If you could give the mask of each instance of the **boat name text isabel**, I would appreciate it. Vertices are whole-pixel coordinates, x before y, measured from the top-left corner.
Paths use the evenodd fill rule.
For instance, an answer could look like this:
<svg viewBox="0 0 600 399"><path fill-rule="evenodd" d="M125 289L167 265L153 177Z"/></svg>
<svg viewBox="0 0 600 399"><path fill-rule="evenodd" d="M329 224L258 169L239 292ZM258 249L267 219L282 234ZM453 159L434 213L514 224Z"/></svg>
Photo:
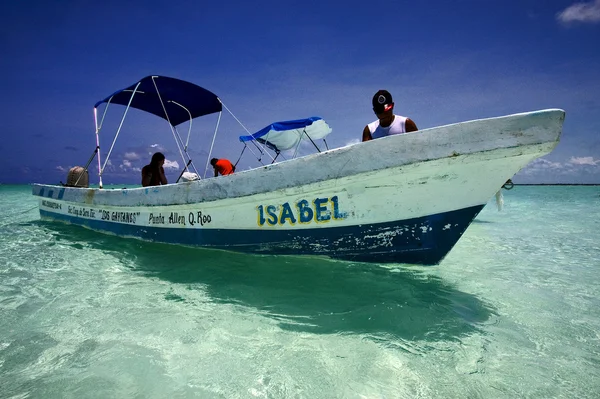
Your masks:
<svg viewBox="0 0 600 399"><path fill-rule="evenodd" d="M263 226L266 224L270 226L290 224L293 225L297 223L306 224L313 222L321 223L328 222L332 220L342 220L346 218L347 214L339 211L339 203L337 195L330 198L315 198L311 203L305 199L300 200L295 203L295 211L288 201L280 205L261 205L257 206L258 217L257 222L258 226Z"/></svg>

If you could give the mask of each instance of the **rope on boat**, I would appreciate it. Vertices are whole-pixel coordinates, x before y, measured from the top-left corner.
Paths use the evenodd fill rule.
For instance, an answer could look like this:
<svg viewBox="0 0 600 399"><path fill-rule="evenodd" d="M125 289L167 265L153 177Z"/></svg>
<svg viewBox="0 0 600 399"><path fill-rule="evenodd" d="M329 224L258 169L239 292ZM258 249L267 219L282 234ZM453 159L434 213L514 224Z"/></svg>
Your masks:
<svg viewBox="0 0 600 399"><path fill-rule="evenodd" d="M249 135L253 135L252 134L245 126L231 111L223 102L219 99L222 105L229 113L242 127ZM266 152L266 147L262 147L264 148L266 154L274 161L275 159L267 150ZM260 148L261 147L257 145L259 144L254 143L256 146ZM261 149L261 154L263 154L263 152Z"/></svg>
<svg viewBox="0 0 600 399"><path fill-rule="evenodd" d="M188 168L189 166L192 162L192 160L190 159L187 164L183 169L176 182L177 184L182 177L185 172Z"/></svg>
<svg viewBox="0 0 600 399"><path fill-rule="evenodd" d="M84 166L84 170L79 176L74 184L74 186L77 186L81 178L88 170L89 166L94 158L97 154L100 148L98 145L97 145L93 153L89 159L85 167Z"/></svg>
<svg viewBox="0 0 600 399"><path fill-rule="evenodd" d="M502 211L504 204L503 196L502 194L502 190L498 190L496 194L495 194L497 209L498 207L498 211Z"/></svg>
<svg viewBox="0 0 600 399"><path fill-rule="evenodd" d="M247 145L244 145L244 148L243 148L237 161L235 162L234 167L236 167L239 162L240 161L242 156L244 152L247 147Z"/></svg>
<svg viewBox="0 0 600 399"><path fill-rule="evenodd" d="M16 216L18 216L29 212L38 208L38 205L36 205L23 211L16 212L6 216L2 217L0 220L4 220L11 219ZM10 223L3 223L0 227L3 227L14 223L12 222L8 222Z"/></svg>
<svg viewBox="0 0 600 399"><path fill-rule="evenodd" d="M502 188L508 190L512 190L510 189L514 188L514 184L511 179L508 179L503 185L500 190L499 189L495 195L497 208L498 208L498 211L502 211L504 205L504 201L502 192Z"/></svg>

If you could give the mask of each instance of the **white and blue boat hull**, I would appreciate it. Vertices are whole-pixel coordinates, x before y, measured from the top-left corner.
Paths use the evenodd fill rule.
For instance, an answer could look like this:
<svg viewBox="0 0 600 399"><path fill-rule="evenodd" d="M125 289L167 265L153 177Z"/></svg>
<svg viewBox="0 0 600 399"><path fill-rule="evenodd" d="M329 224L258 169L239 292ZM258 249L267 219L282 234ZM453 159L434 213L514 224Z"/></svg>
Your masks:
<svg viewBox="0 0 600 399"><path fill-rule="evenodd" d="M217 178L155 187L112 190L33 185L33 194L39 197L40 214L43 219L61 221L120 236L160 242L266 254L307 254L362 261L437 264L452 248L481 209L506 181L531 161L550 152L559 141L564 114L561 110L541 111L450 125L358 144Z"/></svg>

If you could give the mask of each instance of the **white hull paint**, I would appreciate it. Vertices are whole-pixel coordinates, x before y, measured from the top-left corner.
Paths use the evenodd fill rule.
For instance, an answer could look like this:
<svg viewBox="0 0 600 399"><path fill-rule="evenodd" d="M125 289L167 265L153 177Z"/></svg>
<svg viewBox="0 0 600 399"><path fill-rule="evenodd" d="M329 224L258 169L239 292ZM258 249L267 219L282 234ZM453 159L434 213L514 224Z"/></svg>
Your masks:
<svg viewBox="0 0 600 399"><path fill-rule="evenodd" d="M95 230L150 240L261 253L310 253L362 260L420 263L438 263L452 247L477 213L506 181L531 161L552 151L559 139L565 114L559 109L461 123L379 139L222 177L156 187L112 190L73 188L34 184L33 193L39 197L42 218L83 225Z"/></svg>

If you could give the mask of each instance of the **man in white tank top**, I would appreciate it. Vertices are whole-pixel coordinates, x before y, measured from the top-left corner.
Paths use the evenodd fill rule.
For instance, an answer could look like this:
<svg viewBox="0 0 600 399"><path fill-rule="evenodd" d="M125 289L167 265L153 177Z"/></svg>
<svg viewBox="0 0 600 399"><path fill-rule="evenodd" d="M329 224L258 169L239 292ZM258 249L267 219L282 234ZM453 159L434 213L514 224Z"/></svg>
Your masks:
<svg viewBox="0 0 600 399"><path fill-rule="evenodd" d="M393 112L394 105L391 94L386 90L379 90L374 96L372 101L373 105L373 109L378 119L364 127L362 141L366 141L392 135L418 131L418 129L414 121L404 116L395 115Z"/></svg>

